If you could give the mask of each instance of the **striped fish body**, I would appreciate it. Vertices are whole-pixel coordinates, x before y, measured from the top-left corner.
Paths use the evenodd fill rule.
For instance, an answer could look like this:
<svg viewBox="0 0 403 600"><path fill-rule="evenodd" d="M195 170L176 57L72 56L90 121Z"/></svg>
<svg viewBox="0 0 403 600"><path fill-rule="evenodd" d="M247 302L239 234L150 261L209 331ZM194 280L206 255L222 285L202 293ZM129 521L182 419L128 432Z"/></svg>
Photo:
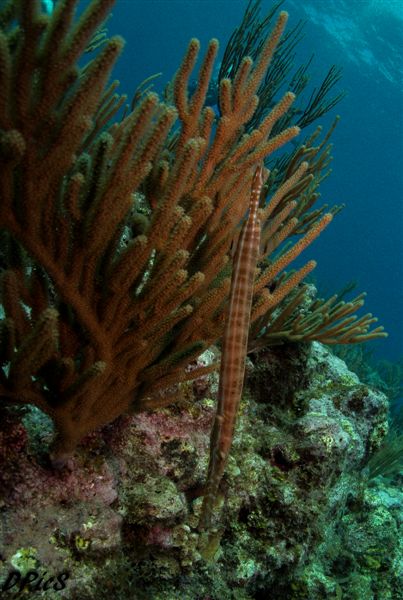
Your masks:
<svg viewBox="0 0 403 600"><path fill-rule="evenodd" d="M254 279L260 244L260 223L258 215L259 202L263 179L263 170L260 165L256 170L252 184L248 216L242 228L234 258L229 305L223 338L217 411L211 435L210 457L206 488L199 526L200 530L210 527L212 509L225 468L232 441L243 385L253 293Z"/></svg>

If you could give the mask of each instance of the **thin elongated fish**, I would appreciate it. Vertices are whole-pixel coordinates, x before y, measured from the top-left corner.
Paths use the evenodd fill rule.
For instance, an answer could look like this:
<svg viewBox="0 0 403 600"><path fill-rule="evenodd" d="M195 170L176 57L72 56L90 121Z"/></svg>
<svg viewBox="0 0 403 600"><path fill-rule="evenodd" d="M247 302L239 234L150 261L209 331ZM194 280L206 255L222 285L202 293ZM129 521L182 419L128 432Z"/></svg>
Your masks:
<svg viewBox="0 0 403 600"><path fill-rule="evenodd" d="M259 202L263 179L263 169L259 165L253 178L248 217L241 231L234 259L229 306L223 339L217 411L211 435L210 458L206 487L198 529L204 530L210 526L212 511L217 493L225 468L232 441L235 424L243 386L252 300L255 271L259 253L260 239L260 221L258 217Z"/></svg>

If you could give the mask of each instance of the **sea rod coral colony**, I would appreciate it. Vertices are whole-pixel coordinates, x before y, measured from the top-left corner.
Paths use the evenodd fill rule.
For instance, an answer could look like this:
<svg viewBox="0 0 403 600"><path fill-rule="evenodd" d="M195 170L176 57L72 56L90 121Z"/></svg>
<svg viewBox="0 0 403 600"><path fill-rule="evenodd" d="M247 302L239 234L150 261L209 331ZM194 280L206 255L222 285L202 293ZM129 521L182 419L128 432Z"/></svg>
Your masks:
<svg viewBox="0 0 403 600"><path fill-rule="evenodd" d="M11 1L1 8L0 68L1 254L1 353L0 394L3 402L36 405L53 419L58 435L53 451L54 460L63 462L85 435L128 411L165 406L178 399L181 383L206 373L216 366L189 370L189 363L222 338L229 293L233 251L248 204L252 177L257 165L300 133L293 125L273 134L273 130L292 107L295 94L286 92L253 130L246 129L258 106L257 92L285 28L288 14L281 12L273 30L255 60L245 57L231 78L221 79L218 91L219 117L205 102L219 43L212 39L201 63L194 92L189 94L189 81L199 53L199 41L192 39L164 102L154 93L145 93L121 119L115 115L125 100L116 94L116 83L107 84L113 66L124 45L120 36L93 43L113 3L109 0L92 0L78 20L74 18L75 0L58 3L51 14L42 14L38 1ZM347 343L383 336L382 327L370 331L372 316L351 316L363 303L362 296L349 303L316 301L303 319L293 319L293 311L305 298L300 283L316 264L311 261L294 273L283 271L331 221L331 213L309 212L310 204L298 205L300 197L308 198L320 160L311 164L302 150L295 151L284 171L284 178L260 212L263 239L254 283L250 347L270 343L271 337ZM310 157L329 152L320 146L311 148ZM291 239L298 228L304 233L296 242ZM292 243L285 249L280 244L287 239ZM280 319L276 309L285 306ZM81 56L90 57L82 67Z"/></svg>

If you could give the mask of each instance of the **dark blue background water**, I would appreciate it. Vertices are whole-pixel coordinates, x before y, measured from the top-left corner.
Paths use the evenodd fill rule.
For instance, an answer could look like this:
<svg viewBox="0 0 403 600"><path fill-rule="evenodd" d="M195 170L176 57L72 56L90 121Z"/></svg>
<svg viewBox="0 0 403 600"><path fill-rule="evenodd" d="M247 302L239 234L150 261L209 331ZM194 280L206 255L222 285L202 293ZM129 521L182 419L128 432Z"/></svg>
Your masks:
<svg viewBox="0 0 403 600"><path fill-rule="evenodd" d="M366 309L376 315L389 333L389 339L371 342L376 354L394 361L403 354L403 116L403 2L391 0L286 0L283 6L290 14L290 27L301 19L306 20L305 37L298 47L298 61L304 62L313 52L316 58L310 70L317 85L334 63L343 67L343 80L339 87L349 94L330 116L321 121L326 126L337 112L343 117L333 136L334 150L333 173L321 187L323 200L331 204L345 202L347 207L305 254L304 259L316 258L319 262L315 273L319 284L328 295L353 279L357 281L357 291L368 291ZM157 90L161 90L174 73L190 38L194 36L200 39L204 48L209 38L218 37L223 50L232 30L239 24L247 2L233 0L118 0L108 27L111 33L121 33L127 42L123 56L114 74L121 80L121 89L130 95L141 81L150 74L162 71ZM263 0L263 14L271 5L270 0Z"/></svg>

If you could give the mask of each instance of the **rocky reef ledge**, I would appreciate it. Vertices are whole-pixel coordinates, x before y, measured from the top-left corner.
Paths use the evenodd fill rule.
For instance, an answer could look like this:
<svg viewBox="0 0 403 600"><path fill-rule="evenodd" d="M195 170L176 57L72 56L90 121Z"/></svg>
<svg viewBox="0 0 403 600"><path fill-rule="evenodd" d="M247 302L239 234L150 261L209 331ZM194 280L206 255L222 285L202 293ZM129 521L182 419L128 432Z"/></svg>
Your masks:
<svg viewBox="0 0 403 600"><path fill-rule="evenodd" d="M387 431L388 398L365 385L320 343L280 345L253 356L247 366L247 379L233 448L216 506L213 527L209 534L199 534L197 525L208 458L209 434L214 413L217 380L215 374L187 385L182 404L167 409L125 417L87 437L70 463L60 472L49 466L47 451L53 434L49 421L35 409L2 409L0 440L0 588L5 599L21 597L94 600L112 593L115 599L180 600L314 599L386 600L400 597L402 580L397 526L402 513L402 492L380 480L368 482L364 470L369 457L378 449Z"/></svg>

